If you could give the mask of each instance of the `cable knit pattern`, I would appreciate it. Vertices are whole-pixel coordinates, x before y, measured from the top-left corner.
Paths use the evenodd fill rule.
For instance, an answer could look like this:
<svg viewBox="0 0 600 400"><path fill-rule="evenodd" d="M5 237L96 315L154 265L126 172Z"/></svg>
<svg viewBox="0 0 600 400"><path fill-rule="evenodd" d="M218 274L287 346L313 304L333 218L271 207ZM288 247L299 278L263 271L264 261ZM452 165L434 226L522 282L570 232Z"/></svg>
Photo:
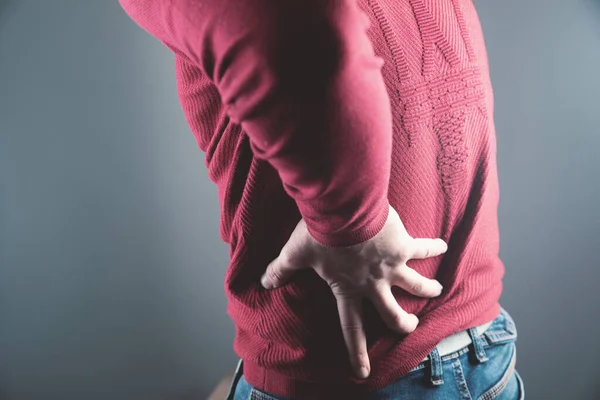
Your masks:
<svg viewBox="0 0 600 400"><path fill-rule="evenodd" d="M124 9L141 26L174 51L179 96L185 116L201 150L205 152L209 177L217 184L221 209L221 236L230 246L230 260L224 286L228 299L228 312L236 325L235 351L244 361L244 374L249 383L261 390L298 399L347 399L385 387L415 367L445 336L492 320L498 315L504 265L500 259L497 211L499 196L492 92L483 35L472 0L377 0L306 2L300 4L331 4L331 9L355 2L361 19L356 19L351 8L338 15L334 21L355 21L348 25L336 25L336 31L345 41L344 71L355 71L334 94L342 96L334 103L325 103L321 84L312 87L306 77L323 78L307 61L301 69L282 71L302 84L282 81L291 91L270 91L269 82L278 76L260 73L266 59L236 58L236 52L252 51L252 30L241 25L245 40L239 41L236 25L210 16L229 17L247 4L275 4L259 0L119 0ZM406 336L392 332L383 323L372 306L367 306L364 312L372 370L369 379L361 381L351 376L334 299L328 287L312 270L299 271L289 285L265 292L258 281L269 262L277 256L301 217L308 218L318 237L329 245L349 245L372 237L381 227L385 203L376 200L382 195L398 212L409 233L415 237L441 237L450 244L445 256L408 262L410 266L422 274L442 281L444 294L431 300L414 297L400 290L394 293L401 307L420 318L418 329ZM313 52L324 68L338 68L321 52L327 44L292 36L295 41L287 51ZM360 21L368 21L365 30L375 57L384 61L380 67L364 52L362 64L350 64L358 48ZM332 116L321 111L323 107L344 121L361 122L355 125L320 124ZM300 85L316 97L291 98ZM295 134L294 125L319 128L317 136L306 130ZM257 100L265 108L243 109L241 105ZM215 38L222 26L228 35L221 45ZM287 104L298 105L298 120L293 109L277 114ZM256 24L272 29L264 12ZM289 2L299 19L300 3ZM248 12L248 27L255 26L252 11ZM308 141L287 146L301 137ZM235 74L227 75L228 68L237 68ZM391 159L386 146L391 138ZM306 27L318 24L313 17ZM365 75L372 84L363 85ZM392 108L388 123L387 105ZM377 89L382 78L383 93ZM338 103L347 109L334 109Z"/></svg>

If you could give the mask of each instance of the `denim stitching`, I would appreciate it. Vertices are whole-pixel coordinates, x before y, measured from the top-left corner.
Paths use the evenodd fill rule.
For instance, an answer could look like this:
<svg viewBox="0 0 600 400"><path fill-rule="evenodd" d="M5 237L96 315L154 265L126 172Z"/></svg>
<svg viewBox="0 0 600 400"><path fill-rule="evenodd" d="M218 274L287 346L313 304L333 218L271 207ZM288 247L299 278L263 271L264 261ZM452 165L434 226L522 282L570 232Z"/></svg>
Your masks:
<svg viewBox="0 0 600 400"><path fill-rule="evenodd" d="M254 388L252 388L251 391L249 400L277 400L277 399L273 397Z"/></svg>
<svg viewBox="0 0 600 400"><path fill-rule="evenodd" d="M522 379L520 375L516 369L515 370L515 375L517 379L518 382L520 395L518 400L524 400L525 398L525 393L524 384Z"/></svg>
<svg viewBox="0 0 600 400"><path fill-rule="evenodd" d="M408 373L410 373L418 371L426 367L426 362L422 362L414 368L409 371Z"/></svg>
<svg viewBox="0 0 600 400"><path fill-rule="evenodd" d="M516 358L516 346L513 346L513 353L508 367L499 382L495 385L489 390L481 395L477 400L491 400L495 398L504 390L513 374L515 370Z"/></svg>
<svg viewBox="0 0 600 400"><path fill-rule="evenodd" d="M430 366L430 381L432 385L437 386L444 384L443 377L443 363L438 351L436 347L432 351L429 356Z"/></svg>
<svg viewBox="0 0 600 400"><path fill-rule="evenodd" d="M470 351L469 346L466 346L461 349L457 351L441 357L442 362L457 358L466 353ZM416 367L409 371L409 373L418 371L426 367L429 360L422 362L416 366Z"/></svg>
<svg viewBox="0 0 600 400"><path fill-rule="evenodd" d="M507 342L516 339L518 335L514 321L508 312L501 307L501 311L495 323L491 326L481 335L482 342L488 345L496 344L502 342Z"/></svg>
<svg viewBox="0 0 600 400"><path fill-rule="evenodd" d="M481 335L478 335L477 330L471 327L468 331L470 336L472 340L472 345L473 353L475 358L478 363L483 363L489 360L484 349L485 345L485 341L481 339Z"/></svg>
<svg viewBox="0 0 600 400"><path fill-rule="evenodd" d="M489 345L498 344L504 342L512 341L516 339L518 335L505 332L499 332L497 333L492 333L490 334L486 333L482 338L485 344Z"/></svg>
<svg viewBox="0 0 600 400"><path fill-rule="evenodd" d="M457 358L463 354L464 354L470 351L469 344L461 349L453 353L451 353L442 357L442 361L450 360L451 359Z"/></svg>
<svg viewBox="0 0 600 400"><path fill-rule="evenodd" d="M466 382L460 359L456 359L453 363L453 367L455 375L457 386L462 400L472 400L472 398L468 388Z"/></svg>
<svg viewBox="0 0 600 400"><path fill-rule="evenodd" d="M507 331L504 329L500 329L502 330L497 330L491 331L489 330L485 332L485 335L497 335L506 334Z"/></svg>

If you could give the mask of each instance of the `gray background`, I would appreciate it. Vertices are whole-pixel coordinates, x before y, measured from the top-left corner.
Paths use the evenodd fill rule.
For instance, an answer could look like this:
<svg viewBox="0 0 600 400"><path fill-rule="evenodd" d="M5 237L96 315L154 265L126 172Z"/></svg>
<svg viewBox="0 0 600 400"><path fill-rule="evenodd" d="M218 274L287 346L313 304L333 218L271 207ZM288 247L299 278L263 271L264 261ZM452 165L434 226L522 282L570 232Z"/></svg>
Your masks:
<svg viewBox="0 0 600 400"><path fill-rule="evenodd" d="M207 179L203 153L198 149L177 101L171 53L127 17L116 1L40 0L0 0L0 400L66 399L106 400L203 399L215 384L237 361L232 350L233 326L226 313L223 281L229 251L219 238L217 187ZM528 399L600 399L597 363L600 336L597 252L599 243L600 149L600 3L593 0L480 0L477 4L486 36L495 91L501 189L500 216L503 259L507 267L502 302L519 324L518 369L526 382Z"/></svg>

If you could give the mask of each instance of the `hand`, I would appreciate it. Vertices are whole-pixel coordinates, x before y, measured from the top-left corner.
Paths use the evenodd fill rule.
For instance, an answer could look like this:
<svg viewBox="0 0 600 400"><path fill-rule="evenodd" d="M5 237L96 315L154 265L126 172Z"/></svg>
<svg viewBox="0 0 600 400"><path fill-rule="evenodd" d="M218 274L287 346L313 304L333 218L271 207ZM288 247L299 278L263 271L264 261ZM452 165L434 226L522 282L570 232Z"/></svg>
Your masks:
<svg viewBox="0 0 600 400"><path fill-rule="evenodd" d="M268 289L279 287L289 280L295 271L305 268L313 268L321 278L328 283L336 299L344 340L349 353L350 362L357 376L362 379L367 378L370 372L370 364L367 352L366 338L362 323L362 299L367 298L372 302L388 327L400 333L411 333L416 327L419 319L413 314L409 314L400 307L391 291L391 286L398 286L414 295L424 297L436 297L441 293L442 287L438 281L424 277L406 264L409 259L421 259L437 256L446 252L447 244L441 239L412 238L406 230L396 211L390 206L388 219L381 231L370 240L353 246L332 248L326 247L317 242L309 233L304 220L300 221L276 259L271 262L261 280L262 285Z"/></svg>

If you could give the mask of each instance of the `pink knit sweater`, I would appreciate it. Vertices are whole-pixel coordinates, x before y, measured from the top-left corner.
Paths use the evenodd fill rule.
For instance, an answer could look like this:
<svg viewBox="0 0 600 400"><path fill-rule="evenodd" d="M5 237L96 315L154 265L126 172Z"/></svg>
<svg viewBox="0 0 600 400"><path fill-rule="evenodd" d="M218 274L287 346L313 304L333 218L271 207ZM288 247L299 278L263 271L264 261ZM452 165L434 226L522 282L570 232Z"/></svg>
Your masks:
<svg viewBox="0 0 600 400"><path fill-rule="evenodd" d="M217 184L221 208L221 236L230 246L231 260L225 281L229 313L236 326L235 352L244 360L244 376L254 387L271 393L303 399L344 398L385 387L414 367L447 335L492 320L498 313L504 267L500 259L497 208L499 198L492 92L483 35L472 0L119 0L130 18L173 51L181 106L200 149L205 153L209 176ZM384 226L389 203L397 210L409 233L415 237L442 237L450 246L445 256L408 262L410 266L425 276L438 279L444 287L443 295L433 299L418 298L400 290L395 293L400 306L421 319L416 331L404 336L388 329L371 306L364 310L372 372L366 381L352 378L334 299L326 283L311 270L300 271L288 285L267 292L258 282L268 263L276 257L300 218L304 218L313 237L326 246L348 246L370 239Z"/></svg>

